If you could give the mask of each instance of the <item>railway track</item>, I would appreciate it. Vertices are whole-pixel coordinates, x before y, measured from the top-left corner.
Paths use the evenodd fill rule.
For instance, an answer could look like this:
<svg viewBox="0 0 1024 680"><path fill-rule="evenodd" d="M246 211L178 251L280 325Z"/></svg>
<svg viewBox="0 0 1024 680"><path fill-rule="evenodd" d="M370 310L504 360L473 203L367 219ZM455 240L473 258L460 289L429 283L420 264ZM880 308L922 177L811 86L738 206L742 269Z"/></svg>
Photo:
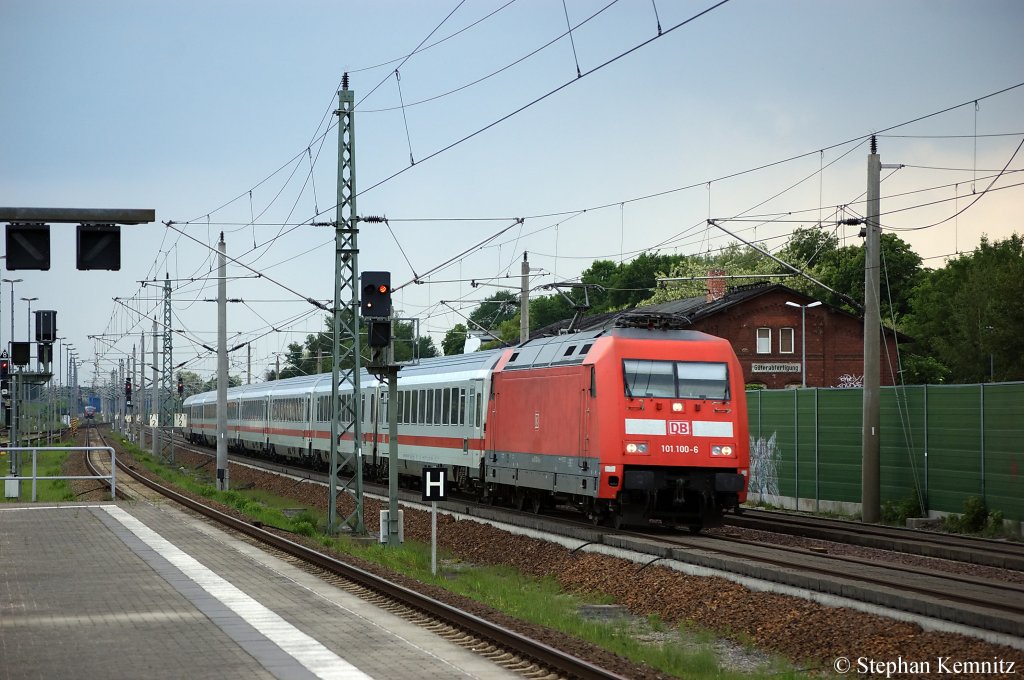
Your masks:
<svg viewBox="0 0 1024 680"><path fill-rule="evenodd" d="M329 574L333 583L359 595L379 606L401 614L410 620L486 657L505 668L531 678L579 678L583 680L605 680L624 677L580 658L538 642L516 632L358 568L225 513L148 478L118 460L118 470L129 477L130 481L119 476L118 495L128 498L146 497L172 500L233 531L302 563L315 571ZM87 464L95 474L109 474L109 457L104 468L103 456L87 456ZM90 427L88 445L103 445L101 432Z"/></svg>
<svg viewBox="0 0 1024 680"><path fill-rule="evenodd" d="M1024 585L845 555L834 555L792 546L766 546L753 541L718 535L694 537L658 537L659 542L672 546L672 558L720 569L724 561L733 572L786 584L802 583L803 577L793 579L792 574L820 575L819 592L850 598L1018 637L1024 636ZM683 550L690 551L692 558L679 553ZM635 534L649 540L650 534ZM765 564L774 568L766 574Z"/></svg>
<svg viewBox="0 0 1024 680"><path fill-rule="evenodd" d="M784 545L767 545L762 541L747 540L722 533L700 536L662 531L613 531L596 528L587 523L487 506L479 506L461 501L456 510L513 524L543 525L542 531L578 536L582 532L590 532L594 542L616 547L628 542L628 549L648 552L653 563L663 559L671 559L763 580L804 588L809 573L817 583L818 592L853 599L1011 636L1024 637L1024 584L1007 582L995 577L985 578L892 561L894 555L873 554L869 556L834 554L827 548ZM246 459L245 464L317 482L326 482L326 477L303 469ZM918 554L918 548L924 541L907 535L908 553ZM854 536L868 536L872 528L884 533L886 528L853 526L862 529ZM842 533L820 531L817 535L841 539ZM888 552L898 547L898 541L891 539L884 546ZM207 451L183 445L201 455L210 455ZM418 494L409 494L404 500L416 502ZM941 536L930 540L941 544ZM368 494L373 486L365 485Z"/></svg>
<svg viewBox="0 0 1024 680"><path fill-rule="evenodd" d="M786 513L747 509L742 515L731 515L726 518L726 526L765 531L899 552L1019 571L1024 571L1024 544L946 534L932 533L897 527L864 524L850 521L794 515Z"/></svg>

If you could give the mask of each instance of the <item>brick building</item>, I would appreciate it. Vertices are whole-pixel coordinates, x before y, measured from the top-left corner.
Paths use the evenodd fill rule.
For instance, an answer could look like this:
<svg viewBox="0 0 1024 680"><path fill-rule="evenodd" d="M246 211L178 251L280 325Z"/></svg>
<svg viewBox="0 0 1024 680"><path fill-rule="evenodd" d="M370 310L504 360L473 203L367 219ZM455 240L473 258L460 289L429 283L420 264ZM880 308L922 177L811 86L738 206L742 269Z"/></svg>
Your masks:
<svg viewBox="0 0 1024 680"><path fill-rule="evenodd" d="M772 389L801 387L804 369L803 357L806 350L806 383L808 387L859 387L863 385L863 319L780 284L760 283L726 289L724 279L710 279L707 295L637 308L631 312L674 316L684 327L729 339L744 370L746 384ZM881 343L881 385L893 385L896 373L896 336L887 329ZM614 313L582 319L581 330L607 324ZM806 349L801 343L806 333ZM802 325L802 313L807 326Z"/></svg>

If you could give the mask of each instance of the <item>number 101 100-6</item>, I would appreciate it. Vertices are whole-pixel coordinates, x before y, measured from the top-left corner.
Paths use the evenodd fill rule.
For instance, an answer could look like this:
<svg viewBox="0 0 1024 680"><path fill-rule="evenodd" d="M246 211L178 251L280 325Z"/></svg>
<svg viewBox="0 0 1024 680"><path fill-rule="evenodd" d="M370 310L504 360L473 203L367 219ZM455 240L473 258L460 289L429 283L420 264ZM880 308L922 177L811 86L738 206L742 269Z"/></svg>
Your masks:
<svg viewBox="0 0 1024 680"><path fill-rule="evenodd" d="M699 446L695 445L683 445L663 444L661 447L661 453L690 453L699 454Z"/></svg>

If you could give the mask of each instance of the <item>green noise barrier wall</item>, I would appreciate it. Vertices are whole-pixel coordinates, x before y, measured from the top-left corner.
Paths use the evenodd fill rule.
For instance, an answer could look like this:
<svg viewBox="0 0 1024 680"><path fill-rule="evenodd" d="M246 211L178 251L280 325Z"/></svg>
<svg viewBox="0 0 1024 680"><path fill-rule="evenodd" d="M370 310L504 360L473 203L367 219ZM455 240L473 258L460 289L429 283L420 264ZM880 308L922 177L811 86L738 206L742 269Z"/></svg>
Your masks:
<svg viewBox="0 0 1024 680"><path fill-rule="evenodd" d="M1024 520L1024 383L999 383L995 384L883 387L880 399L880 477L882 501L901 502L916 495L927 511L961 513L967 497L982 497L990 511L1001 511L1006 519ZM861 501L862 388L832 389L756 390L747 392L751 445L750 491L772 498L790 499L790 505L806 510L849 508Z"/></svg>

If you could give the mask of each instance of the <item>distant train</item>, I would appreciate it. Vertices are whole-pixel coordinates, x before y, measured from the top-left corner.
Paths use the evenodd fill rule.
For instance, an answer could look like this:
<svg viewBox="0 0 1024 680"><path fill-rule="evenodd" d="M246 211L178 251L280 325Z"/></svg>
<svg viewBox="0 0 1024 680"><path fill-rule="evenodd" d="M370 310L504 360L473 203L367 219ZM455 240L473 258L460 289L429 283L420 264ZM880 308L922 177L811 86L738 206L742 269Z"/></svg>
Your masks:
<svg viewBox="0 0 1024 680"><path fill-rule="evenodd" d="M698 332L650 328L641 324L530 340L516 347L429 359L400 370L397 399L399 475L419 478L422 467L445 466L456 486L489 501L497 501L536 511L556 505L575 505L595 522L641 524L654 520L695 530L720 522L723 511L737 508L746 499L749 451L743 372L728 341ZM332 376L324 374L249 385L228 389L227 438L231 450L326 467L329 459ZM362 454L366 476L387 477L388 406L386 385L364 372L361 376ZM193 443L215 444L216 392L206 392L185 399L185 434ZM347 455L353 450L351 433L338 444ZM353 400L351 384L342 384L340 399Z"/></svg>
<svg viewBox="0 0 1024 680"><path fill-rule="evenodd" d="M89 405L84 407L83 415L85 419L89 420L93 420L95 418L96 410L94 406Z"/></svg>

